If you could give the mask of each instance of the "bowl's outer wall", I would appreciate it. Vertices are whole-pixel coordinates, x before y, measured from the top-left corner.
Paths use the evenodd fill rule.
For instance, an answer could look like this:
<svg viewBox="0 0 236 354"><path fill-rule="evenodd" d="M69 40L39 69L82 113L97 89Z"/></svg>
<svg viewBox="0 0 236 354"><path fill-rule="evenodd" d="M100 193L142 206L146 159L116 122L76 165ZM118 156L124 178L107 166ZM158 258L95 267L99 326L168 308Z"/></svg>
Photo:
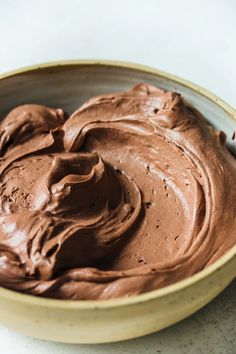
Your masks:
<svg viewBox="0 0 236 354"><path fill-rule="evenodd" d="M185 288L164 296L151 299L147 301L119 307L87 309L84 310L71 308L54 308L49 305L43 306L28 303L21 304L16 300L9 299L6 297L0 299L0 322L5 325L25 334L42 339L61 342L76 343L102 343L123 340L133 338L157 331L175 323L190 315L205 305L226 287L234 277L236 264L235 257L208 276L192 285Z"/></svg>
<svg viewBox="0 0 236 354"><path fill-rule="evenodd" d="M0 295L0 322L21 332L43 339L65 342L78 343L98 343L114 341L137 337L166 327L188 316L206 304L228 285L235 275L236 265L236 258L235 256L212 273L188 286L166 295L139 302L117 307L77 309L66 307L51 307L50 302L46 305L22 302L15 298ZM72 65L62 65L30 71L4 78L0 82L0 119L2 119L9 110L18 105L26 103L38 103L54 107L60 107L71 113L80 105L89 98L97 94L127 90L137 83L144 82L155 85L166 90L174 90L180 93L192 104L217 128L225 131L230 139L235 128L235 121L232 115L214 101L182 83L173 81L170 77L161 75L143 70L118 66L94 64L74 64Z"/></svg>

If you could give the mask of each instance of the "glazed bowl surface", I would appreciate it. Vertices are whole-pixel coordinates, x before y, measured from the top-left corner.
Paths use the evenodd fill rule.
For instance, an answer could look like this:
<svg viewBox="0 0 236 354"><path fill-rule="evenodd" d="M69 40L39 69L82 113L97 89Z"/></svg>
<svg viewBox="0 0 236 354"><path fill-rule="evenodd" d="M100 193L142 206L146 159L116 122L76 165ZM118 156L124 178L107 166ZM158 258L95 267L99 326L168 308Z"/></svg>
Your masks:
<svg viewBox="0 0 236 354"><path fill-rule="evenodd" d="M132 297L111 300L89 301L78 301L47 299L19 293L6 289L0 288L0 323L28 335L42 339L70 343L102 343L130 339L154 332L171 325L190 315L205 305L224 289L236 277L236 245L213 264L193 276L167 287ZM130 63L103 61L87 60L51 63L23 69L0 76L0 118L15 106L26 103L35 103L62 108L70 114L85 101L93 96L98 94L128 90L137 83L144 82L167 90L176 91L182 94L184 98L198 109L212 125L226 133L229 137L228 142L230 148L234 149L233 143L230 139L236 127L236 111L216 96L196 85L174 76L154 69Z"/></svg>

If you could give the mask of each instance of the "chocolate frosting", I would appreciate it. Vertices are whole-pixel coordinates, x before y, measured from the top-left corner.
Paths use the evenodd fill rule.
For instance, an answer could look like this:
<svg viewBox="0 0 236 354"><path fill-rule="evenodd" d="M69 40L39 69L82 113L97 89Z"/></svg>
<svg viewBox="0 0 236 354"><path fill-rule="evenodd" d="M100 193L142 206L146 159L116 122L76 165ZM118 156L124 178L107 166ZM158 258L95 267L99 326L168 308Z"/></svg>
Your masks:
<svg viewBox="0 0 236 354"><path fill-rule="evenodd" d="M107 299L134 295L162 287L192 275L206 267L222 255L236 243L236 162L225 146L226 135L212 128L195 109L183 101L179 93L167 92L145 84L139 84L128 92L104 95L93 98L83 105L69 117L60 109L54 109L37 105L23 105L12 110L0 124L0 286L39 296L70 299Z"/></svg>

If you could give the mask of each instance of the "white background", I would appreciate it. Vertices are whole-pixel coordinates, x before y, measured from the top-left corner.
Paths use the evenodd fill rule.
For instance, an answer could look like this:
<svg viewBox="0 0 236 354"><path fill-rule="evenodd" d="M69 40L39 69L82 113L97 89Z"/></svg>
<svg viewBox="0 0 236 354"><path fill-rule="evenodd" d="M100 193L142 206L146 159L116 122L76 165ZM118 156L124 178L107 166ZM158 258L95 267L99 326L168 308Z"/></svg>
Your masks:
<svg viewBox="0 0 236 354"><path fill-rule="evenodd" d="M236 1L232 0L177 0L67 0L63 1L57 0L40 1L32 0L0 0L0 73L20 67L53 60L87 58L112 59L136 62L152 66L185 78L209 89L232 105L236 105ZM86 353L191 353L236 354L236 283L234 282L219 298L192 317L162 332L136 340L110 345L88 346L72 346L43 342L22 336L0 327L0 353L9 354Z"/></svg>

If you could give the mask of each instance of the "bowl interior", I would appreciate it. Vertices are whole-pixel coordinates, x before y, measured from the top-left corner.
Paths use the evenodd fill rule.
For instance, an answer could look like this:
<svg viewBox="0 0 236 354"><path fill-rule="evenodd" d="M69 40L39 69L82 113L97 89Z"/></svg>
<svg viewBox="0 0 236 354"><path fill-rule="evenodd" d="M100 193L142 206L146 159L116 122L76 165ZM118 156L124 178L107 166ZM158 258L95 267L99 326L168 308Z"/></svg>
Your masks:
<svg viewBox="0 0 236 354"><path fill-rule="evenodd" d="M36 103L46 105L57 108L61 107L70 114L89 98L98 94L116 92L127 90L136 84L141 82L145 82L167 90L175 91L181 94L184 98L198 109L210 123L218 129L222 130L228 135L228 144L233 151L235 145L231 135L235 132L236 112L230 107L219 99L205 90L195 85L156 70L130 64L125 64L110 62L71 62L63 64L52 64L28 69L13 73L0 77L0 119L3 119L6 114L15 106L27 103ZM161 295L173 288L184 285L191 278L188 278L176 284L171 285L167 288L152 291L152 293ZM216 262L220 266L235 256L236 246L224 256ZM192 277L192 281L202 273L207 274L217 267L213 265ZM18 296L22 298L35 298L30 296L15 293L14 296ZM12 291L0 288L8 296ZM116 303L125 301L125 299L114 300ZM140 298L146 298L146 294L136 296ZM39 301L44 300L36 298Z"/></svg>
<svg viewBox="0 0 236 354"><path fill-rule="evenodd" d="M231 114L217 104L217 98L213 97L213 100L203 94L203 90L193 85L188 86L183 80L179 80L155 70L130 65L125 68L118 64L105 62L102 66L101 63L81 62L61 65L47 66L36 68L21 72L16 75L7 76L0 81L0 119L2 119L7 112L17 105L28 103L37 103L55 107L61 107L70 114L86 100L95 95L103 93L116 92L130 89L134 85L141 82L145 82L157 86L166 90L173 90L180 93L204 115L209 122L217 128L224 131L228 137L228 143L233 149L232 135L235 128L235 121L231 115L236 113L231 111Z"/></svg>

